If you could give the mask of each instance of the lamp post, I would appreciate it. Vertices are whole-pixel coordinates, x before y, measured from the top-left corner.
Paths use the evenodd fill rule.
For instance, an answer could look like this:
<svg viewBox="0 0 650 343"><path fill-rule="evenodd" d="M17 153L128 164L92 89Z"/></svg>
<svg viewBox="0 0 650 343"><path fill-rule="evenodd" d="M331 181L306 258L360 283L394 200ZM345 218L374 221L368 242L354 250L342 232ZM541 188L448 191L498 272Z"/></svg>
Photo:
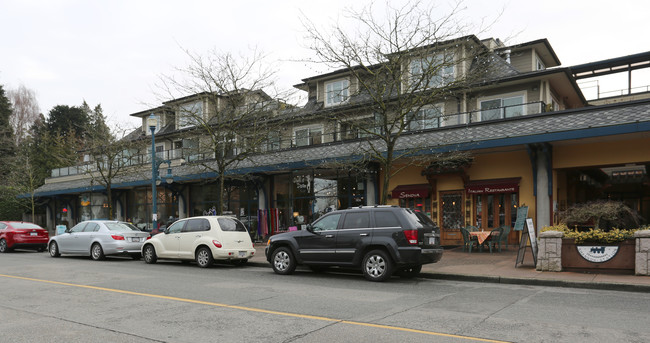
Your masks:
<svg viewBox="0 0 650 343"><path fill-rule="evenodd" d="M173 176L171 172L171 161L157 158L155 148L155 131L158 124L158 120L153 113L147 118L146 122L151 132L151 137L152 147L151 151L152 171L152 178L151 182L152 188L152 231L157 228L157 191L156 187L161 181L159 173L159 168L162 163L168 163L167 175L165 175L165 180L168 184L173 182Z"/></svg>

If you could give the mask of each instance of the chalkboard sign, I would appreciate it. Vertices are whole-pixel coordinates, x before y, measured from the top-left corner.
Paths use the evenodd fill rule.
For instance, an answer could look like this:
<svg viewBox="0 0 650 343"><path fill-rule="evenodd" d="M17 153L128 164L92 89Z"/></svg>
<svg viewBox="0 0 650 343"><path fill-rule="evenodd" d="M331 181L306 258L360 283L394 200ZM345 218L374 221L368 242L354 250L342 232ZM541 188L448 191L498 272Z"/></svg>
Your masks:
<svg viewBox="0 0 650 343"><path fill-rule="evenodd" d="M528 206L522 206L517 209L517 214L516 221L514 227L514 231L523 231L527 216L528 212Z"/></svg>

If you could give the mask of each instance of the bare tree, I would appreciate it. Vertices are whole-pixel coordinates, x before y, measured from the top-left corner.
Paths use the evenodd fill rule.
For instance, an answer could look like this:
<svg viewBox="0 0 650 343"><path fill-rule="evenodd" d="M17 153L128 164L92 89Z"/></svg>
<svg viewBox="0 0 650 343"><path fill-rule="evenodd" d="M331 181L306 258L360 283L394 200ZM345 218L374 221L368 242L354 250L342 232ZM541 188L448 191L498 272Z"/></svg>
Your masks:
<svg viewBox="0 0 650 343"><path fill-rule="evenodd" d="M126 134L131 130L116 128L113 134L107 125L100 104L91 110L85 101L82 107L90 118L89 127L86 131L85 148L82 154L87 155L90 163L86 165L86 172L91 178L94 183L101 185L105 188L106 192L108 208L108 219L114 219L113 196L113 191L112 187L115 180L122 178L133 171L132 164L132 151L136 151L141 143L126 138Z"/></svg>
<svg viewBox="0 0 650 343"><path fill-rule="evenodd" d="M10 124L13 129L16 146L20 146L24 140L29 134L30 128L39 117L40 111L39 105L34 91L21 84L17 89L8 91L8 95L13 107L13 112L9 119Z"/></svg>
<svg viewBox="0 0 650 343"><path fill-rule="evenodd" d="M201 55L185 51L190 61L188 66L178 70L182 76L180 80L170 76L161 76L163 95L175 109L177 129L186 129L186 137L200 137L195 148L203 158L197 164L207 170L217 174L218 189L216 210L222 214L226 179L245 178L247 175L236 175L228 173L251 156L264 151L269 141L269 134L274 131L277 133L280 120L277 114L288 106L282 99L287 97L288 93L280 94L275 86L276 67L266 63L266 56L255 50L250 55L239 56L214 50L205 55Z"/></svg>
<svg viewBox="0 0 650 343"><path fill-rule="evenodd" d="M348 10L344 21L338 22L328 29L321 29L308 19L303 20L309 45L316 57L311 61L346 74L351 79L346 88L340 90L339 97L345 100L345 106L331 114L339 122L345 124L345 129L367 139L359 146L367 161L379 162L383 177L383 184L380 203L386 204L390 179L408 165L416 164L425 166L439 155L424 150L431 146L431 142L412 143L407 147L401 144L405 133L451 122L460 117L446 117L430 105L454 98L478 80L484 80L487 74L484 67L490 64L487 52L475 36L463 34L469 28L457 19L462 9L461 3L457 3L446 13L423 1L414 1L396 8L387 3L387 12L377 17L372 3L359 11Z"/></svg>

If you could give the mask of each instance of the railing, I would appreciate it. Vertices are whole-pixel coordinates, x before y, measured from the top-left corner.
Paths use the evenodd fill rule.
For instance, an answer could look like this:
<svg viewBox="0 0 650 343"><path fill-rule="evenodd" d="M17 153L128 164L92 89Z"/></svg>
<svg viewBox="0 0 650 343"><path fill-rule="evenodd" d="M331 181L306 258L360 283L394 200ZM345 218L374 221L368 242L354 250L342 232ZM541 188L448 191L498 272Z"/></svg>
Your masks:
<svg viewBox="0 0 650 343"><path fill-rule="evenodd" d="M423 132L430 131L445 127L450 127L481 122L486 122L546 112L547 106L543 101L522 104L484 109L423 119L417 119L411 122L408 132ZM381 132L381 128L369 126L365 131L358 128L349 130L317 133L313 131L308 137L274 138L258 150L262 153L331 143L358 140L372 137L371 132ZM215 159L214 153L200 153L194 148L183 148L156 152L156 157L165 160L175 160L182 159L188 162L192 162ZM94 163L87 163L82 165L60 168L52 170L51 177L57 177L82 174L98 170ZM128 166L151 164L151 153L123 157L121 162ZM232 156L238 152L234 150L227 153L226 156Z"/></svg>
<svg viewBox="0 0 650 343"><path fill-rule="evenodd" d="M601 86L599 80L591 80L589 81L585 81L578 84L583 93L588 100L594 100L613 97L626 96L641 93L645 93L650 92L650 85L640 86L634 87L615 90L605 91L601 91Z"/></svg>

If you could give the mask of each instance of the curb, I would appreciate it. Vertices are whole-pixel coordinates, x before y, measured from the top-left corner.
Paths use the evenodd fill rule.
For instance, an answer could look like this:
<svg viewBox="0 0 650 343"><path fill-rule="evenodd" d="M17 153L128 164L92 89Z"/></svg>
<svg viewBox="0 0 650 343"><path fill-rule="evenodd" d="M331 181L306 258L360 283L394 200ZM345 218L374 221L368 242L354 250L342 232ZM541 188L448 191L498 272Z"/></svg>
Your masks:
<svg viewBox="0 0 650 343"><path fill-rule="evenodd" d="M418 277L423 279L442 280L470 282L506 284L536 286L555 287L576 288L587 289L620 291L646 293L650 293L650 285L641 285L617 283L578 282L577 281L536 279L532 278L518 278L495 276L469 275L465 274L434 273L430 272L421 272ZM248 261L247 266L264 267L271 267L267 262L254 262Z"/></svg>

